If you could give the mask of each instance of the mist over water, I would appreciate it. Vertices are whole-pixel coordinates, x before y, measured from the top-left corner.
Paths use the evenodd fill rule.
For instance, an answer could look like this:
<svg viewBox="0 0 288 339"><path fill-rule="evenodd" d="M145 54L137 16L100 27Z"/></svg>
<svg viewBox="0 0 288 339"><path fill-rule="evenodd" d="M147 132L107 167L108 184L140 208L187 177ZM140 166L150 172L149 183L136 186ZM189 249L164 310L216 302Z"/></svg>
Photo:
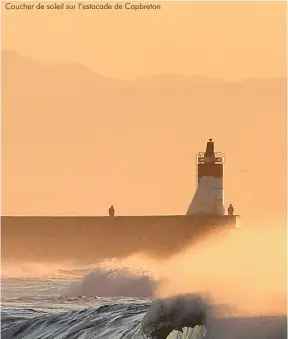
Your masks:
<svg viewBox="0 0 288 339"><path fill-rule="evenodd" d="M129 267L133 269L140 268L150 272L151 276L157 279L161 278L162 282L157 288L156 294L161 297L165 297L188 292L209 294L216 302L230 305L237 308L239 313L248 315L261 314L286 314L286 234L284 229L276 225L271 225L258 227L247 225L243 228L229 231L228 233L215 235L165 261L151 259L142 255L135 255L117 262L117 266Z"/></svg>
<svg viewBox="0 0 288 339"><path fill-rule="evenodd" d="M29 339L44 338L67 339L71 337L121 339L141 339L143 333L165 333L165 339L170 330L175 329L168 338L197 338L202 329L197 325L195 331L191 328L203 318L208 335L206 339L240 339L244 337L256 339L285 339L286 317L256 317L260 315L286 315L286 229L275 224L260 227L244 225L241 229L230 230L224 233L218 232L168 259L160 260L139 253L123 259L116 259L98 262L92 265L78 265L72 262L28 262L4 261L2 267L2 326L1 335L7 339L22 339L24 335ZM176 330L184 323L186 323L183 333ZM230 318L235 315L243 317Z"/></svg>
<svg viewBox="0 0 288 339"><path fill-rule="evenodd" d="M78 297L82 296L117 297L138 297L142 298L144 297L149 298L153 296L157 286L157 281L152 278L147 274L139 272L134 273L127 269L104 269L98 268L84 276L81 282L77 282L71 286L65 295Z"/></svg>
<svg viewBox="0 0 288 339"><path fill-rule="evenodd" d="M205 240L166 260L158 260L140 253L121 260L115 259L87 266L78 266L73 263L15 263L2 267L2 276L19 277L42 277L71 279L71 285L64 294L71 296L101 296L154 297L167 297L184 293L198 293L208 295L218 304L229 305L235 313L248 315L263 314L286 314L286 237L282 227L271 225L245 225L240 229L232 230L226 233L215 234Z"/></svg>

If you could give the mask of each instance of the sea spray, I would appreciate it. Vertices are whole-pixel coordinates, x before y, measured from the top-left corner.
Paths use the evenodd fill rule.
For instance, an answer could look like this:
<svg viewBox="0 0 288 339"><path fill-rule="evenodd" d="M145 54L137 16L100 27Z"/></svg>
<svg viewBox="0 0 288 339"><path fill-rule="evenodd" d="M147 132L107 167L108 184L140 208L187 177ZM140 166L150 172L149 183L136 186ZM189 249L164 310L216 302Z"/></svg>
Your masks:
<svg viewBox="0 0 288 339"><path fill-rule="evenodd" d="M234 313L245 315L261 315L286 314L286 250L285 229L276 224L270 225L250 225L244 224L241 229L232 230L225 235L220 234L205 240L195 245L167 260L154 259L142 254L137 254L121 260L115 260L105 263L106 267L129 267L131 271L140 270L148 271L151 277L163 283L155 285L155 293L157 297L166 297L184 293L208 293L216 303L230 305Z"/></svg>
<svg viewBox="0 0 288 339"><path fill-rule="evenodd" d="M89 296L112 297L153 297L156 290L156 287L158 282L145 273L133 273L129 270L124 268L114 269L98 268L89 273L79 282L74 283L65 294L67 296Z"/></svg>

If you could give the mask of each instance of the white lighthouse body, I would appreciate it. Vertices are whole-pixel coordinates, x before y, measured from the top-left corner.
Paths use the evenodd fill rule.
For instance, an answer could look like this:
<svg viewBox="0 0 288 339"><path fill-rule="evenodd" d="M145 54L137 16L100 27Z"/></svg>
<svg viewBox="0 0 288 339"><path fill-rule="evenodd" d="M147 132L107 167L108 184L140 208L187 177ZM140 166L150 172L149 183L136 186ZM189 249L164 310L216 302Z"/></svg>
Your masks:
<svg viewBox="0 0 288 339"><path fill-rule="evenodd" d="M206 147L206 153L197 153L197 172L198 178L197 182L198 186L194 196L187 211L187 215L196 215L200 214L207 215L224 215L224 195L223 184L224 162L224 153L219 152L215 153L214 150L214 142L210 138Z"/></svg>

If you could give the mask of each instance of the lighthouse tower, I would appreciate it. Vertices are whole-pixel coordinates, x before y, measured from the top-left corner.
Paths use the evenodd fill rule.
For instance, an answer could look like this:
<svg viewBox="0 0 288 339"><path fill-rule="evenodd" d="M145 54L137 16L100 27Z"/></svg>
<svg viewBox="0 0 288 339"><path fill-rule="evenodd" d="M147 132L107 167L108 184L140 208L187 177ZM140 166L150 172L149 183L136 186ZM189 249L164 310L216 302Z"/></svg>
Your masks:
<svg viewBox="0 0 288 339"><path fill-rule="evenodd" d="M203 214L204 215L224 215L224 200L223 181L224 153L214 152L214 143L211 138L207 143L205 154L201 152L197 154L196 162L197 166L197 189L188 209L187 215Z"/></svg>

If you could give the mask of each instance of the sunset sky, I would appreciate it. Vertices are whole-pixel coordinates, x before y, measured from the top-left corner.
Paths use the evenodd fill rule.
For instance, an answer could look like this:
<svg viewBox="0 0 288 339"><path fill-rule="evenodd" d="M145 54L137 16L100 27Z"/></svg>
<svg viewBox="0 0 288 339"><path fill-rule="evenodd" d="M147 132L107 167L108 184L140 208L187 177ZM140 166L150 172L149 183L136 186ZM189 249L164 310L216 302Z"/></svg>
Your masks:
<svg viewBox="0 0 288 339"><path fill-rule="evenodd" d="M84 10L68 11L54 10L36 11L16 11L3 9L3 27L2 48L13 50L41 61L74 61L79 62L105 76L132 79L143 76L172 73L188 75L197 75L230 79L239 79L255 77L282 77L285 73L285 58L286 6L285 2L257 2L199 2L161 3L162 9L158 11L130 11L116 12Z"/></svg>
<svg viewBox="0 0 288 339"><path fill-rule="evenodd" d="M233 203L237 212L251 220L256 213L273 220L285 217L286 168L286 2L197 2L161 3L161 11L116 12L98 11L9 11L2 8L2 33L3 67L2 154L2 213L26 215L106 214L110 204L114 204L118 214L181 214L186 212L195 189L195 152L204 150L207 139L211 137L215 139L217 150L226 152L225 185L225 204ZM85 68L70 63L80 63Z"/></svg>

